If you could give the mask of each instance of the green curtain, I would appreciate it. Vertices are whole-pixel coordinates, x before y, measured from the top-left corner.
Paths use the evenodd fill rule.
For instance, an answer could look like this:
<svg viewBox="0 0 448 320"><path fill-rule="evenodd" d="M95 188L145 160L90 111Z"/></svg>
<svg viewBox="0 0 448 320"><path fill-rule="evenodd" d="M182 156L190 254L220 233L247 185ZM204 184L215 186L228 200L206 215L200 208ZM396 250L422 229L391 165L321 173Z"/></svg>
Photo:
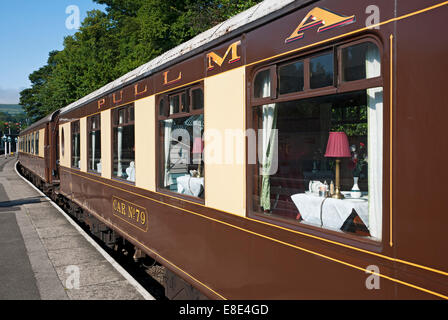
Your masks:
<svg viewBox="0 0 448 320"><path fill-rule="evenodd" d="M270 104L262 106L263 110L263 139L262 137L263 148L261 168L262 176L262 181L260 197L260 206L266 211L271 211L270 194L270 179L272 164L273 156L276 152L277 144L276 145L277 112L277 108L276 104Z"/></svg>

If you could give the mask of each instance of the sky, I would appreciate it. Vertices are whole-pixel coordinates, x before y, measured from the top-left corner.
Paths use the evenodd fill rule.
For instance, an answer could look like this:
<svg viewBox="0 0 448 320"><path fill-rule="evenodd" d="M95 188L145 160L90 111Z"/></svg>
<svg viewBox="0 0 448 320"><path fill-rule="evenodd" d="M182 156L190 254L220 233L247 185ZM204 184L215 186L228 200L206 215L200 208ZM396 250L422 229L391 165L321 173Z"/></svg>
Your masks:
<svg viewBox="0 0 448 320"><path fill-rule="evenodd" d="M70 21L68 26L73 25L73 10L66 14L67 6L78 6L81 21L86 17L87 11L95 9L104 10L104 6L96 4L91 0L0 0L0 104L18 104L20 91L31 86L28 76L34 71L45 65L50 51L63 49L63 41L65 36L72 35L78 30L66 28L66 20Z"/></svg>

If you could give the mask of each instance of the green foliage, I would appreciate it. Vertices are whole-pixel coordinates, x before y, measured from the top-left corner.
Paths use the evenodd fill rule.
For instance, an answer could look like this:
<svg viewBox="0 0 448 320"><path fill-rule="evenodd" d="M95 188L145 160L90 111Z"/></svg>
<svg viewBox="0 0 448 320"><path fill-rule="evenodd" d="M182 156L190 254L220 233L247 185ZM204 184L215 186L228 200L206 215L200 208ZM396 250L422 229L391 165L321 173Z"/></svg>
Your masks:
<svg viewBox="0 0 448 320"><path fill-rule="evenodd" d="M93 0L106 6L106 13L98 10L90 11L82 23L80 30L72 36L64 38L64 50L50 52L47 64L29 76L32 86L21 92L20 102L31 121L36 121L44 116L77 100L172 48L240 12L245 10L262 0Z"/></svg>
<svg viewBox="0 0 448 320"><path fill-rule="evenodd" d="M367 122L367 108L358 106L350 106L343 108L332 108L332 120L333 124L330 131L336 131L345 132L348 137L359 136L367 136L368 125Z"/></svg>

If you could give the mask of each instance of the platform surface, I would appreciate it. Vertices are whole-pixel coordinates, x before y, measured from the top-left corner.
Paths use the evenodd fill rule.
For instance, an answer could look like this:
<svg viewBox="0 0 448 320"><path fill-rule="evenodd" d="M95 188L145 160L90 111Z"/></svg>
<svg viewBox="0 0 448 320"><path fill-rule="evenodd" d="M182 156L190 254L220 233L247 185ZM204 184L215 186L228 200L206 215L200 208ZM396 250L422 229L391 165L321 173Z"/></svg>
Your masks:
<svg viewBox="0 0 448 320"><path fill-rule="evenodd" d="M6 159L0 156L0 300L140 300L144 299L141 293L90 243L79 232L50 202L19 177L14 169L17 158L13 157Z"/></svg>

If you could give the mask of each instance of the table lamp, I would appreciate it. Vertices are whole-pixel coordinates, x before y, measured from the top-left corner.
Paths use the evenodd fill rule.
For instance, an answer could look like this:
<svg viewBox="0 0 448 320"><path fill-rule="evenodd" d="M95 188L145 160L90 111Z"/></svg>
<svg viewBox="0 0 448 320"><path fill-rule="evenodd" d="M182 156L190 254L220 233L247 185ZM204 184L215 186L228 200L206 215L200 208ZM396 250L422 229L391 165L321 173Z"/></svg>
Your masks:
<svg viewBox="0 0 448 320"><path fill-rule="evenodd" d="M336 162L335 181L336 179L335 193L330 197L338 199L344 199L343 195L340 191L340 162L341 162L340 158L347 157L351 157L347 135L343 132L330 132L326 150L325 157L330 157L337 158Z"/></svg>
<svg viewBox="0 0 448 320"><path fill-rule="evenodd" d="M197 137L194 139L193 150L193 155L199 155L198 175L198 177L201 177L201 168L202 154L204 147L203 141L201 137Z"/></svg>

